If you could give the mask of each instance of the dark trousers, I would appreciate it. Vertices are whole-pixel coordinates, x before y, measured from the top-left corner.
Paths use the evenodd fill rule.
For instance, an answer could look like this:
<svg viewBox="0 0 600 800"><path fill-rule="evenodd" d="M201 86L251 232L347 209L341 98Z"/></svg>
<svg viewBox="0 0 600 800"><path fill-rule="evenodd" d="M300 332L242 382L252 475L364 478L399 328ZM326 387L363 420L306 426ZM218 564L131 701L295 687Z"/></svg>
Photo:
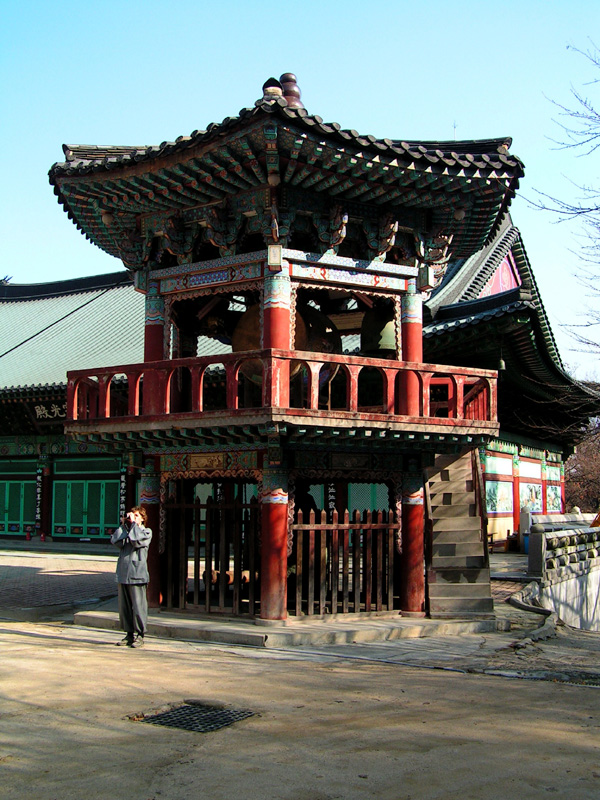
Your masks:
<svg viewBox="0 0 600 800"><path fill-rule="evenodd" d="M147 584L122 584L118 583L118 602L120 621L121 626L127 635L133 638L134 634L144 636L147 625L148 604L147 603Z"/></svg>

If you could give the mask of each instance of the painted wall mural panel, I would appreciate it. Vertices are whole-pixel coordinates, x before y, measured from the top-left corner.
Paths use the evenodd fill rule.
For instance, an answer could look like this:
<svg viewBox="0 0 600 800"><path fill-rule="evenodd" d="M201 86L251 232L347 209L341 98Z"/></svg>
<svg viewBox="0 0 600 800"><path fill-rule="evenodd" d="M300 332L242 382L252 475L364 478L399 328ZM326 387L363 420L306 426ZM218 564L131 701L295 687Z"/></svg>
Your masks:
<svg viewBox="0 0 600 800"><path fill-rule="evenodd" d="M560 481L561 477L561 470L560 466L553 466L547 465L547 479L554 481Z"/></svg>
<svg viewBox="0 0 600 800"><path fill-rule="evenodd" d="M535 512L543 512L542 488L542 484L521 483L520 488L520 509Z"/></svg>
<svg viewBox="0 0 600 800"><path fill-rule="evenodd" d="M486 481L486 503L488 513L513 513L513 500L512 483L505 481Z"/></svg>
<svg viewBox="0 0 600 800"><path fill-rule="evenodd" d="M561 487L557 485L548 485L546 488L546 494L547 512L550 513L555 512L562 513L562 508Z"/></svg>

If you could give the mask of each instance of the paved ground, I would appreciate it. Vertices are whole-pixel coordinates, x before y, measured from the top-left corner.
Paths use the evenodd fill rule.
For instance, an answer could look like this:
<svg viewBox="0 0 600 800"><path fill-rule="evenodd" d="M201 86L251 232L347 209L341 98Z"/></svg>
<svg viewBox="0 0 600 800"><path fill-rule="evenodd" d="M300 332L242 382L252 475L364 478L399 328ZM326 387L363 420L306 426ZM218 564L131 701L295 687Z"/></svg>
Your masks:
<svg viewBox="0 0 600 800"><path fill-rule="evenodd" d="M391 641L309 646L303 649L329 656L338 656L350 659L422 666L430 668L454 669L467 672L500 673L517 677L600 685L600 635L545 623L543 617L514 608L505 601L526 582L526 558L517 554L497 554L492 556L492 590L498 619L510 622L510 632L496 633L429 636L425 638L404 638ZM110 546L72 543L4 542L0 543L0 620L55 622L70 626L75 611L99 608L116 612L115 602L105 602L117 594L114 573L116 556ZM106 632L109 641L117 634Z"/></svg>
<svg viewBox="0 0 600 800"><path fill-rule="evenodd" d="M197 797L219 800L242 796L246 800L455 800L541 800L550 796L567 800L596 800L600 794L600 692L593 688L543 680L516 680L505 677L429 668L425 661L410 667L382 657L361 649L331 654L296 648L284 652L153 639L142 651L114 647L118 634L51 623L0 622L0 759L3 800L190 800ZM254 716L215 732L203 733L143 724L144 717L182 705L189 699L254 712ZM473 646L462 648L455 642L428 641L429 658L447 659L453 646L461 659Z"/></svg>
<svg viewBox="0 0 600 800"><path fill-rule="evenodd" d="M92 605L100 600L116 595L115 569L116 557L82 553L28 551L17 549L10 550L0 549L0 616L9 616L32 619L53 618L74 608Z"/></svg>
<svg viewBox="0 0 600 800"><path fill-rule="evenodd" d="M114 572L117 553L110 545L73 542L40 542L38 538L28 542L21 540L0 540L0 608L37 608L76 605L116 595ZM500 602L509 597L526 578L526 558L517 554L497 554L492 556L493 563L492 572L497 578L492 584L494 598Z"/></svg>
<svg viewBox="0 0 600 800"><path fill-rule="evenodd" d="M52 552L15 548L0 550L0 759L3 800L82 800L188 800L200 795L210 800L239 796L259 800L499 800L555 797L582 800L600 797L600 636L542 624L543 618L513 608L502 600L524 579L522 559L493 565L497 615L512 622L512 632L308 647L265 649L149 638L143 650L115 647L120 633L73 626L73 610L99 604L99 599L114 592L114 556L93 548L75 555L55 546ZM145 717L191 700L254 711L254 716L208 734L142 724Z"/></svg>

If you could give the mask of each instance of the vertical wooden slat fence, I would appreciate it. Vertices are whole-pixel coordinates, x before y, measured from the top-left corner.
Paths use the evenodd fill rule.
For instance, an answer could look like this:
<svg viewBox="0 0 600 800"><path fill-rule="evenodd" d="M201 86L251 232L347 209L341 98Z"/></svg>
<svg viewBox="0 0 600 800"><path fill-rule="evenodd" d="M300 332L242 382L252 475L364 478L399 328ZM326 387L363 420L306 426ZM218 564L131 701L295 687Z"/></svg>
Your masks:
<svg viewBox="0 0 600 800"><path fill-rule="evenodd" d="M293 546L288 568L288 611L295 616L392 611L394 607L393 563L395 534L401 527L392 509L384 511L365 511L362 515L357 511L351 516L347 509L342 516L335 509L328 516L326 511L316 512L311 510L305 523L303 512L299 510L292 528Z"/></svg>
<svg viewBox="0 0 600 800"><path fill-rule="evenodd" d="M253 616L258 612L258 582L260 510L256 499L246 503L238 499L228 502L217 502L210 498L205 502L167 504L167 571L166 603L168 608L191 609L204 612L229 613L236 616L246 615ZM177 575L177 585L174 584L173 575Z"/></svg>

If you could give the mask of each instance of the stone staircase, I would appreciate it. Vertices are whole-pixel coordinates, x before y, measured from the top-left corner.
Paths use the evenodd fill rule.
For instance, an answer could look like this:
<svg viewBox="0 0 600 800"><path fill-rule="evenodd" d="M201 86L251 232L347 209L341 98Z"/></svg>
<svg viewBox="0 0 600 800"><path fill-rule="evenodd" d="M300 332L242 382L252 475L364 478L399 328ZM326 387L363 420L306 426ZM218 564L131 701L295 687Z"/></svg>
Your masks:
<svg viewBox="0 0 600 800"><path fill-rule="evenodd" d="M479 618L493 616L493 601L491 595L489 563L485 549L486 543L482 541L482 522L477 510L471 450L461 454L437 456L433 467L428 470L426 488L430 499L427 505L428 526L431 536L427 569L427 587L430 617L435 618Z"/></svg>

